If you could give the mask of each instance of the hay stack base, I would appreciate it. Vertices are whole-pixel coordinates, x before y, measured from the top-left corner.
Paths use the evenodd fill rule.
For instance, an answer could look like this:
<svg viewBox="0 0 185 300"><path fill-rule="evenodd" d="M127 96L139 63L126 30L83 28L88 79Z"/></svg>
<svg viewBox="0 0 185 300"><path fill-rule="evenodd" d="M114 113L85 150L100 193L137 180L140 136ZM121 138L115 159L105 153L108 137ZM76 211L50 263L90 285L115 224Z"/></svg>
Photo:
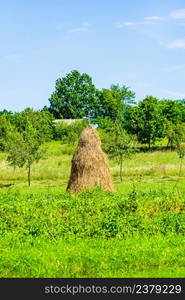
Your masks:
<svg viewBox="0 0 185 300"><path fill-rule="evenodd" d="M88 127L83 130L80 136L77 148L72 159L71 173L67 188L67 191L74 193L79 193L86 189L91 188L95 186L99 186L103 189L110 191L114 191L113 183L112 180L109 168L109 162L107 157L101 148L101 142L98 134L96 130L93 126L89 125Z"/></svg>

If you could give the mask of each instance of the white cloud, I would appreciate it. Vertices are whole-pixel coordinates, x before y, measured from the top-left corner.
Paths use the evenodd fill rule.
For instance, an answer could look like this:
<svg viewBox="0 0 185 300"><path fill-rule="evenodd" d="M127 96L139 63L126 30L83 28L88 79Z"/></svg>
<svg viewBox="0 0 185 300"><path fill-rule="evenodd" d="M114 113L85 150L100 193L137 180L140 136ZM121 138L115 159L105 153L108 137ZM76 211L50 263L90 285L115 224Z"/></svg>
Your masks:
<svg viewBox="0 0 185 300"><path fill-rule="evenodd" d="M117 23L116 22L115 27L119 29L126 27L131 27L135 26L140 25L150 24L152 22L148 21L136 22L125 21L123 22Z"/></svg>
<svg viewBox="0 0 185 300"><path fill-rule="evenodd" d="M73 28L70 30L68 31L72 33L79 32L84 32L88 31L88 28L84 26L85 27L79 27Z"/></svg>
<svg viewBox="0 0 185 300"><path fill-rule="evenodd" d="M122 28L127 27L131 27L139 25L143 25L152 24L152 21L162 20L166 19L164 17L154 16L147 16L149 17L144 17L144 19L145 20L136 22L130 21L126 21L120 22L115 24L115 27L119 29Z"/></svg>
<svg viewBox="0 0 185 300"><path fill-rule="evenodd" d="M82 25L84 27L89 27L91 25L87 22L83 22Z"/></svg>
<svg viewBox="0 0 185 300"><path fill-rule="evenodd" d="M180 64L182 65L172 65L171 67L171 65L167 67L161 68L161 71L168 72L174 72L179 71L177 72L185 70L185 64Z"/></svg>
<svg viewBox="0 0 185 300"><path fill-rule="evenodd" d="M176 10L175 10L171 12L171 13L166 16L161 16L153 15L144 17L144 21L134 22L130 21L126 21L118 23L115 24L116 28L130 27L138 25L152 24L154 22L159 21L163 21L173 19L185 19L185 8L180 9Z"/></svg>
<svg viewBox="0 0 185 300"><path fill-rule="evenodd" d="M56 26L56 30L58 31L62 31L66 30L69 26L72 26L72 23L68 22L64 22L66 23L58 23Z"/></svg>
<svg viewBox="0 0 185 300"><path fill-rule="evenodd" d="M164 20L164 17L156 16L147 16L149 17L144 17L144 20L151 21Z"/></svg>
<svg viewBox="0 0 185 300"><path fill-rule="evenodd" d="M56 25L56 30L59 31L69 32L73 33L78 32L83 32L88 31L90 24L88 22L84 22L79 25L81 26L76 27L72 27L75 25L70 22L66 22L64 23L60 23Z"/></svg>
<svg viewBox="0 0 185 300"><path fill-rule="evenodd" d="M19 58L20 55L16 54L17 53L14 53L6 55L5 56L4 58L7 59L15 59Z"/></svg>
<svg viewBox="0 0 185 300"><path fill-rule="evenodd" d="M83 22L79 27L75 27L70 29L69 32L73 33L78 32L85 32L89 30L89 28L90 24L87 22Z"/></svg>
<svg viewBox="0 0 185 300"><path fill-rule="evenodd" d="M168 96L178 98L185 98L185 92L176 92L169 90L161 90L159 91L167 95Z"/></svg>
<svg viewBox="0 0 185 300"><path fill-rule="evenodd" d="M185 49L185 39L179 39L175 40L169 43L168 46L170 48L176 48Z"/></svg>
<svg viewBox="0 0 185 300"><path fill-rule="evenodd" d="M116 25L116 28L122 28L126 26L127 27L133 26L137 23L126 21L124 22L116 23L115 27Z"/></svg>
<svg viewBox="0 0 185 300"><path fill-rule="evenodd" d="M130 22L126 21L128 22L123 22L123 25L126 26L132 26L136 24L132 22Z"/></svg>
<svg viewBox="0 0 185 300"><path fill-rule="evenodd" d="M152 24L152 22L148 20L146 20L144 21L136 23L138 24L141 25L139 24L143 25L148 24Z"/></svg>
<svg viewBox="0 0 185 300"><path fill-rule="evenodd" d="M170 13L169 17L175 19L185 19L185 8L181 9L175 10Z"/></svg>

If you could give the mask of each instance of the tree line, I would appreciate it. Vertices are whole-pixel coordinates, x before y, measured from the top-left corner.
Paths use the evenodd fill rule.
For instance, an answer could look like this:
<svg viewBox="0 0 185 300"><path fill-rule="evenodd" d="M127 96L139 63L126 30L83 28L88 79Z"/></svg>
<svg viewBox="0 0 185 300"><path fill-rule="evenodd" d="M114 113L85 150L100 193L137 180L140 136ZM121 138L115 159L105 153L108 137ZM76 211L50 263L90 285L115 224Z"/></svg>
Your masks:
<svg viewBox="0 0 185 300"><path fill-rule="evenodd" d="M185 99L178 100L162 99L158 99L152 96L148 96L144 99L137 103L135 100L135 93L129 87L112 84L109 88L97 89L93 83L91 78L87 73L80 74L78 70L73 70L65 76L56 80L55 90L51 95L49 99L49 105L44 107L38 111L28 108L21 112L13 112L5 110L0 111L0 150L5 150L8 154L8 160L14 167L18 166L20 167L27 166L28 172L28 181L30 185L30 173L32 162L40 160L43 156L43 151L40 150L40 146L44 143L51 140L61 140L65 143L75 143L77 140L83 128L87 126L88 122L96 125L102 137L103 145L106 151L112 156L117 158L121 167L124 158L130 156L136 143L147 144L149 150L157 141L166 140L166 148L177 149L182 157L182 145L185 140ZM82 119L69 125L62 122L58 123L52 122L56 119Z"/></svg>

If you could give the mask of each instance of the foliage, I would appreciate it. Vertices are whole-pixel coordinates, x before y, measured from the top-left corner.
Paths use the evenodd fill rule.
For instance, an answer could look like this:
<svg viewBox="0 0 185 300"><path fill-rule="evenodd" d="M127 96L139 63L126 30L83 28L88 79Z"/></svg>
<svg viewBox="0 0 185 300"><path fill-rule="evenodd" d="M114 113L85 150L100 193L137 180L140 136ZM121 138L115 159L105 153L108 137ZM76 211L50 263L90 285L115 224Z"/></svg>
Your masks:
<svg viewBox="0 0 185 300"><path fill-rule="evenodd" d="M55 118L72 119L78 119L86 117L87 118L92 118L95 114L99 104L98 92L94 85L93 85L91 77L87 73L80 74L77 70L73 70L64 77L57 79L54 94L53 92L49 100L50 104L49 111L53 114Z"/></svg>
<svg viewBox="0 0 185 300"><path fill-rule="evenodd" d="M161 108L162 109L162 113L166 119L174 124L178 124L184 122L185 122L185 106L183 102L179 102L174 100L165 99L160 101L159 100L159 105Z"/></svg>
<svg viewBox="0 0 185 300"><path fill-rule="evenodd" d="M32 236L34 237L41 236L57 238L58 236L67 238L74 237L78 238L89 237L122 238L136 234L143 234L154 235L160 233L165 235L173 232L177 234L183 234L185 227L185 216L184 211L175 211L177 206L181 207L184 203L183 198L177 204L175 199L172 201L168 194L156 192L146 194L136 191L134 187L129 193L114 193L103 191L97 188L86 191L77 196L70 195L69 193L51 190L25 192L17 190L0 193L0 229L1 235L14 231L15 234L20 234L23 236Z"/></svg>
<svg viewBox="0 0 185 300"><path fill-rule="evenodd" d="M169 146L172 148L177 146L175 144L182 140L183 125L185 122L185 103L184 99L178 100L173 100L167 99L159 100L151 96L148 96L137 104L135 101L135 93L128 87L124 85L112 84L109 88L105 88L98 90L93 83L91 77L85 73L80 74L78 70L73 70L65 76L56 80L55 90L49 99L50 107L44 106L41 111L35 111L29 108L20 113L4 110L0 112L0 116L5 118L9 123L17 128L19 132L23 132L28 121L32 123L33 127L38 131L38 139L44 142L53 139L61 139L64 137L67 143L75 143L79 135L75 128L73 130L63 124L55 126L54 118L67 119L85 119L89 120L101 129L111 128L113 122L119 121L128 134L135 134L139 143L148 144L149 149L157 144L160 140L164 138L168 140L167 149ZM2 140L0 146L3 150Z"/></svg>
<svg viewBox="0 0 185 300"><path fill-rule="evenodd" d="M165 120L164 125L164 135L168 140L167 148L170 146L171 149L175 148L179 148L181 143L185 141L185 124L180 124L172 123L171 121L167 120Z"/></svg>
<svg viewBox="0 0 185 300"><path fill-rule="evenodd" d="M156 98L149 96L143 100L136 106L127 106L124 113L124 127L128 132L133 134L137 134L138 141L144 144L147 143L150 150L151 144L155 143L157 139L160 139L166 137L168 140L168 146L174 147L176 143L179 143L182 139L184 127L183 123L185 114L185 105L180 102L169 100L160 100L160 101Z"/></svg>
<svg viewBox="0 0 185 300"><path fill-rule="evenodd" d="M185 157L185 144L180 144L179 146L178 144L177 150L177 154L180 160L179 177L181 175L182 171L182 166L183 160Z"/></svg>
<svg viewBox="0 0 185 300"><path fill-rule="evenodd" d="M122 120L123 118L123 113L125 108L127 104L133 103L135 95L135 93L125 86L113 85L111 85L110 89L103 89L100 93L100 110L98 114L98 121L100 117L103 118L109 118L112 120Z"/></svg>
<svg viewBox="0 0 185 300"><path fill-rule="evenodd" d="M127 134L125 130L123 128L121 123L116 121L116 122L112 124L111 132L110 130L107 135L105 135L103 142L105 151L109 154L111 158L115 159L118 163L120 167L120 179L122 182L123 178L122 174L123 172L123 163L124 159L129 158L130 158L134 151L134 140L133 136Z"/></svg>
<svg viewBox="0 0 185 300"><path fill-rule="evenodd" d="M42 146L47 147L48 155L47 159L32 165L32 186L28 189L24 181L25 175L24 169L14 170L5 164L6 154L0 153L1 174L0 175L0 277L47 277L52 278L73 277L182 277L184 273L184 231L185 217L184 212L185 202L184 167L179 178L179 160L175 151L140 152L135 154L133 160L125 159L124 168L125 179L123 184L119 182L113 177L117 192L113 193L105 192L98 189L88 190L80 195L74 196L65 192L70 168L71 155L61 155L61 149L74 148L74 145L61 145L61 141L52 141ZM111 172L115 174L116 162L110 160ZM10 189L6 187L6 183L13 184Z"/></svg>
<svg viewBox="0 0 185 300"><path fill-rule="evenodd" d="M127 193L110 193L96 189L87 191L80 195L76 196L52 189L44 189L26 191L19 189L10 190L0 192L0 246L1 250L0 259L0 271L1 277L94 277L114 277L130 277L142 276L152 277L167 277L172 273L174 278L184 273L184 233L185 215L181 208L184 202L183 194L177 203L175 190L172 195L156 191L145 194L134 189Z"/></svg>
<svg viewBox="0 0 185 300"><path fill-rule="evenodd" d="M61 154L66 155L71 155L69 156L73 155L76 147L76 144L64 144L63 146L62 144Z"/></svg>
<svg viewBox="0 0 185 300"><path fill-rule="evenodd" d="M52 94L49 100L50 104L49 110L56 118L73 119L86 118L91 119L95 119L101 117L108 117L114 120L118 118L123 118L123 111L126 105L134 102L135 93L125 86L111 85L110 89L97 90L93 84L90 76L86 73L80 74L77 70L73 70L68 74L64 77L57 79L56 82L55 90ZM45 110L47 109L45 106Z"/></svg>
<svg viewBox="0 0 185 300"><path fill-rule="evenodd" d="M36 131L38 135L34 137L38 139L38 141L41 143L49 141L52 138L53 134L53 116L47 111L34 111L34 110L30 108L26 108L25 110L18 114L16 114L14 124L17 128L18 132L23 133L27 127L31 125Z"/></svg>
<svg viewBox="0 0 185 300"><path fill-rule="evenodd" d="M38 162L42 157L43 159L43 150L40 150L41 140L39 141L38 137L38 133L36 129L34 128L33 127L31 123L28 123L26 128L25 129L22 133L17 132L12 128L7 137L6 144L5 148L8 154L7 159L14 167L20 167L20 168L24 166L28 169L28 184L30 187L30 181L31 173L30 175L31 170L31 166L34 162Z"/></svg>
<svg viewBox="0 0 185 300"><path fill-rule="evenodd" d="M151 96L138 103L134 103L134 93L126 86L113 85L108 89L97 90L88 74L81 74L75 70L63 77L57 80L55 92L51 95L49 108L45 107L40 111L35 111L29 108L20 113L14 113L6 110L0 111L0 150L8 151L0 154L1 164L0 207L0 277L116 277L184 277L184 234L185 230L184 171L183 161L185 156L184 142L185 138L185 100L159 100ZM57 118L80 118L93 119L101 135L104 148L112 159L110 163L117 192L111 193L95 188L75 196L64 192L69 174L71 157L77 140L82 130L87 124L86 120L69 125L61 123L54 126L53 115ZM138 141L143 144L148 143L148 147L155 144L164 147L167 142L173 151L142 152L141 145L137 145L140 152L135 154L134 159L129 160L134 151L135 141L133 135L137 136ZM25 176L24 165L27 169L29 186L32 166L32 177L34 181L31 188L26 188L24 180ZM116 181L118 163L120 168L119 175L122 179L123 161L125 178L124 184ZM42 161L45 145L50 154L46 161ZM6 159L15 167L23 168L17 170L6 164ZM53 138L60 141L48 142Z"/></svg>
<svg viewBox="0 0 185 300"><path fill-rule="evenodd" d="M11 129L11 127L12 127L10 123L7 119L3 114L0 114L0 151L4 150L5 148L5 143L7 136Z"/></svg>
<svg viewBox="0 0 185 300"><path fill-rule="evenodd" d="M137 133L138 141L142 143L147 143L150 150L151 144L155 142L157 138L161 138L163 135L163 127L164 119L162 113L162 112L158 103L158 99L150 96L148 96L138 104L137 108L131 111L134 113L133 120L131 126L136 125L131 129ZM132 113L131 116L132 118Z"/></svg>
<svg viewBox="0 0 185 300"><path fill-rule="evenodd" d="M2 117L2 116L6 118L6 120L10 122L11 123L15 122L14 121L15 115L18 113L14 113L11 111L9 111L5 109L1 111L0 112L0 117Z"/></svg>
<svg viewBox="0 0 185 300"><path fill-rule="evenodd" d="M70 124L68 124L62 121L55 124L54 132L54 136L55 140L60 140L63 142L61 143L73 144L77 141L83 129L88 126L88 121L84 119L85 120L82 120L76 121Z"/></svg>
<svg viewBox="0 0 185 300"><path fill-rule="evenodd" d="M101 116L97 117L97 118L93 120L93 122L98 128L99 129L104 129L106 130L111 128L112 126L113 121L112 121L110 117L106 117L106 116L104 117Z"/></svg>

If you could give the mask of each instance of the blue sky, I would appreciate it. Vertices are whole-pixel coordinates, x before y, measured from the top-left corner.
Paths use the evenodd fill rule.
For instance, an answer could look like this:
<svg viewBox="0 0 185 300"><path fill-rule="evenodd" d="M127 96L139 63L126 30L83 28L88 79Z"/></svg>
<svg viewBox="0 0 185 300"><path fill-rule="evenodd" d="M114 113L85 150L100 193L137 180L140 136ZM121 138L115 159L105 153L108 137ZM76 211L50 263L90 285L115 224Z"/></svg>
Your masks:
<svg viewBox="0 0 185 300"><path fill-rule="evenodd" d="M172 99L185 98L185 0L157 0L153 1L145 0L43 0L32 0L28 1L22 0L0 0L0 109L19 111L27 107L38 109L49 104L48 99L54 88L56 79L75 69L89 74L98 88L108 88L113 82L128 86L135 91L137 100L141 100L147 95L152 95L161 98L168 98Z"/></svg>

